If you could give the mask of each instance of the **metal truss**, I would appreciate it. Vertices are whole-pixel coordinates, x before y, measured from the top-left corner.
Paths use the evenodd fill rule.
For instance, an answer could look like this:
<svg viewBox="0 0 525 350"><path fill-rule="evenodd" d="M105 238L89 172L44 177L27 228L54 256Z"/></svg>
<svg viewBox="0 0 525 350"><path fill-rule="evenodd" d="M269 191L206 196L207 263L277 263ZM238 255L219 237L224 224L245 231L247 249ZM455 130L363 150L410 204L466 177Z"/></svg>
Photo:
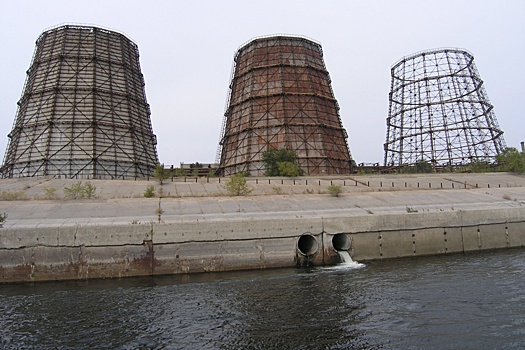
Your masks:
<svg viewBox="0 0 525 350"><path fill-rule="evenodd" d="M478 161L493 162L496 156L506 147L502 132L499 127L492 106L489 101L471 54L464 50L448 48L419 52L402 59L391 68L391 89L389 97L389 114L387 120L387 134L384 146L385 155L384 162L385 166L398 166L413 165L423 161L431 164L434 168L459 166Z"/></svg>
<svg viewBox="0 0 525 350"><path fill-rule="evenodd" d="M52 176L70 178L138 178L150 176L157 162L156 138L152 131L149 106L146 101L143 77L140 70L138 48L133 42L120 33L93 27L66 25L46 31L38 38L32 63L27 73L27 78L12 131L9 135L10 140L1 170L2 177Z"/></svg>
<svg viewBox="0 0 525 350"><path fill-rule="evenodd" d="M264 175L263 153L271 148L293 150L297 153L300 166L306 174L346 174L350 172L351 158L347 142L347 134L343 128L339 114L339 107L332 91L329 75L324 64L321 45L303 37L275 36L254 39L240 48L236 53L218 153L219 170L222 175L230 175L246 171L254 175Z"/></svg>

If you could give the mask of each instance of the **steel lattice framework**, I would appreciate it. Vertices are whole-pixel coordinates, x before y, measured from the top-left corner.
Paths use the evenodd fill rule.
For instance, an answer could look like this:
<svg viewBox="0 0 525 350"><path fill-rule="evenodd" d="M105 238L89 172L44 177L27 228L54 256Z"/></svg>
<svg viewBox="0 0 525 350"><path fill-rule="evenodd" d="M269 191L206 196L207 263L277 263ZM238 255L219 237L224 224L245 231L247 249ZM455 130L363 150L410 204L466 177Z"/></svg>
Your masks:
<svg viewBox="0 0 525 350"><path fill-rule="evenodd" d="M505 147L503 133L498 126L493 107L490 103L475 65L473 56L469 52L459 49L446 48L421 52L401 59L391 69L391 84L389 114L387 121L387 134L385 146L385 166L394 166L413 165L422 161L429 162L435 168L463 165L476 161L493 162L495 158Z"/></svg>
<svg viewBox="0 0 525 350"><path fill-rule="evenodd" d="M3 177L53 176L71 178L133 178L150 176L157 162L156 138L152 131L149 106L146 101L143 76L141 72L137 45L120 33L96 27L65 25L48 30L42 33L36 42L36 47L12 130L9 135L10 140L1 170Z"/></svg>
<svg viewBox="0 0 525 350"><path fill-rule="evenodd" d="M300 167L307 174L345 174L351 171L351 158L347 142L347 135L342 126L339 114L339 107L332 90L329 76L324 63L321 45L306 38L287 36L272 36L254 39L238 49L235 56L225 116L223 123L217 159L220 163L219 172L224 175L230 175L242 172L249 172L253 175L263 175L265 171L262 161L262 155L266 150L283 148L297 152Z"/></svg>

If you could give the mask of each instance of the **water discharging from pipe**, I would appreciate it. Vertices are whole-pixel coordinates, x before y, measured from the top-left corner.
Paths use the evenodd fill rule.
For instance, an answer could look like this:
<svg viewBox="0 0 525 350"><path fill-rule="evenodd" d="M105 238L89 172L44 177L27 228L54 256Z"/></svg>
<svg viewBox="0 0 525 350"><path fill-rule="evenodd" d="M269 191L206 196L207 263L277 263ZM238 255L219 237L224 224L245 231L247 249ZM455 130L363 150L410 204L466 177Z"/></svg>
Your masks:
<svg viewBox="0 0 525 350"><path fill-rule="evenodd" d="M349 251L337 251L338 254L341 260L341 264L337 265L340 267L351 268L357 268L364 267L365 265L361 263L354 261L353 260L348 252Z"/></svg>

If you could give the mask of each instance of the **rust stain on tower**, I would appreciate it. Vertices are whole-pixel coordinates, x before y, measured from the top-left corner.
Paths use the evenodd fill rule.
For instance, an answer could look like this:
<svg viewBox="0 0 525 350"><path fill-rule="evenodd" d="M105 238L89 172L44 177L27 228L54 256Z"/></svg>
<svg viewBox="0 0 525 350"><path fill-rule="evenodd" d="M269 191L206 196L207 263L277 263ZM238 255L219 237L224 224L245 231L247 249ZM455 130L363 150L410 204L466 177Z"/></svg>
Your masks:
<svg viewBox="0 0 525 350"><path fill-rule="evenodd" d="M298 154L299 165L307 175L334 174L346 174L351 171L352 161L347 142L347 134L342 125L339 113L339 107L332 90L330 77L324 63L321 44L302 37L282 36L274 36L255 39L240 47L235 56L226 110L221 132L221 138L217 158L220 163L219 172L223 175L231 175L245 171L255 176L263 176L265 171L262 159L263 153L270 149L285 149L294 151Z"/></svg>

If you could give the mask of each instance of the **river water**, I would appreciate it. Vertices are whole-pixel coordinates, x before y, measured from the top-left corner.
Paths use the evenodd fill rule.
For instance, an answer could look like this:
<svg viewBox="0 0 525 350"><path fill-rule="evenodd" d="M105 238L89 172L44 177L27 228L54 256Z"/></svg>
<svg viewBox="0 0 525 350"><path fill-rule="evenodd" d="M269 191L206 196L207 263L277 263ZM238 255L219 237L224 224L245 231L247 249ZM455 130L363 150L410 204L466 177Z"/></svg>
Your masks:
<svg viewBox="0 0 525 350"><path fill-rule="evenodd" d="M5 349L520 349L525 347L525 249L513 249L478 253L367 262L364 266L274 270L113 280L0 285L0 348Z"/></svg>

